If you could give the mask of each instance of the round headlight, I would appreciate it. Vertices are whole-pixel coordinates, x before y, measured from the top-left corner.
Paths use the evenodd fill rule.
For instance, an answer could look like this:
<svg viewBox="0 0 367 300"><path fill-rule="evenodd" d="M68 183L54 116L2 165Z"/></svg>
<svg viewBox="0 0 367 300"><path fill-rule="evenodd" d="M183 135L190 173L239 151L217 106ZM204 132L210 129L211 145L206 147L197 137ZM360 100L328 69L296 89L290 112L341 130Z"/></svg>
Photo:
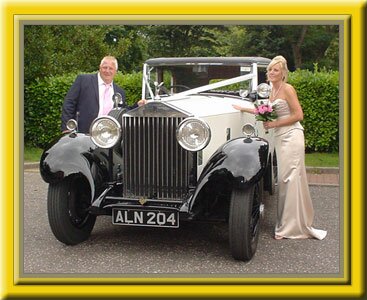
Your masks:
<svg viewBox="0 0 367 300"><path fill-rule="evenodd" d="M242 130L243 134L247 137L251 137L250 136L254 135L255 131L255 129L253 125L249 123L245 124L242 128Z"/></svg>
<svg viewBox="0 0 367 300"><path fill-rule="evenodd" d="M198 151L204 149L210 141L211 135L210 129L207 123L202 120L197 118L191 117L192 118L187 118L180 123L178 127L176 132L178 143L185 149L189 151Z"/></svg>
<svg viewBox="0 0 367 300"><path fill-rule="evenodd" d="M114 146L118 141L121 135L121 127L117 120L109 116L105 116L95 119L90 128L90 133L92 141L98 146L102 148L110 148Z"/></svg>
<svg viewBox="0 0 367 300"><path fill-rule="evenodd" d="M268 98L270 94L271 90L271 86L265 83L262 83L257 86L257 91L258 95L262 98Z"/></svg>
<svg viewBox="0 0 367 300"><path fill-rule="evenodd" d="M68 120L66 124L66 128L70 131L72 131L76 130L77 126L77 121L75 119L72 119Z"/></svg>

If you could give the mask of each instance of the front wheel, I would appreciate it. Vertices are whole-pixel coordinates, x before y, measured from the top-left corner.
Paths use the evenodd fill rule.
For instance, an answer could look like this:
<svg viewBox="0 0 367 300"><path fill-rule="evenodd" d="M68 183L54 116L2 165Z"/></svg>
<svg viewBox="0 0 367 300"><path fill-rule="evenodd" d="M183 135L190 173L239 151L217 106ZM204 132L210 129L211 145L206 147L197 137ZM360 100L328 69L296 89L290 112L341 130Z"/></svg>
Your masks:
<svg viewBox="0 0 367 300"><path fill-rule="evenodd" d="M58 183L49 185L48 194L48 217L50 226L53 233L58 240L68 245L75 245L88 239L95 223L96 217L90 214L88 210L90 206L90 188L86 179L78 175L75 175L68 177Z"/></svg>
<svg viewBox="0 0 367 300"><path fill-rule="evenodd" d="M252 258L256 250L259 236L261 208L261 197L262 193L261 188L261 184L258 183L244 190L236 189L232 191L230 207L229 224L229 240L231 252L233 257L238 260L248 261Z"/></svg>

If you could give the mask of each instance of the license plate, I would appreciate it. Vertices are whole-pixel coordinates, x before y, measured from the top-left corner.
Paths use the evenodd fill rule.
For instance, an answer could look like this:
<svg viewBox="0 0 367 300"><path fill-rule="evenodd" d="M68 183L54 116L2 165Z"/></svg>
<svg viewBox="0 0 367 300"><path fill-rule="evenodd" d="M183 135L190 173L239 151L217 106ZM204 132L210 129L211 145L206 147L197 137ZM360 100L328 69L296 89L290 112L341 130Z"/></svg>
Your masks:
<svg viewBox="0 0 367 300"><path fill-rule="evenodd" d="M123 209L113 209L112 214L112 223L116 225L146 226L151 227L171 227L175 228L179 227L179 215L177 211L172 211L160 210L162 211L154 210L145 210Z"/></svg>

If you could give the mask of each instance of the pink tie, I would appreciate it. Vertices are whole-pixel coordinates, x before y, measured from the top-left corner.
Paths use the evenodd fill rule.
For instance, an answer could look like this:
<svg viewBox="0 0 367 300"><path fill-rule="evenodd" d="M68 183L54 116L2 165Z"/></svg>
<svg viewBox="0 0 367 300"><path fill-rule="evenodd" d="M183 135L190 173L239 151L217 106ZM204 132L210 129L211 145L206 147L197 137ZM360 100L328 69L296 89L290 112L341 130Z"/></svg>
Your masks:
<svg viewBox="0 0 367 300"><path fill-rule="evenodd" d="M103 112L102 114L104 115L108 115L108 114L113 107L112 97L110 96L111 84L108 84L104 83L105 87L104 95Z"/></svg>

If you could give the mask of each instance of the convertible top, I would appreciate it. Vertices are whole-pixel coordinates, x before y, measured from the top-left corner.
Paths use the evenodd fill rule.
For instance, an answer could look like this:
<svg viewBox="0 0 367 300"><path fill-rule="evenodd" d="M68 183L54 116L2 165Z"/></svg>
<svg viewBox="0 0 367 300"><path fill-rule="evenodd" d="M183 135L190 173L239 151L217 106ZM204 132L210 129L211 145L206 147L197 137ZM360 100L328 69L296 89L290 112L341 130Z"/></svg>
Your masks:
<svg viewBox="0 0 367 300"><path fill-rule="evenodd" d="M254 63L261 65L267 66L271 60L267 58L261 57L171 57L167 58L155 58L149 59L145 62L150 66L161 66L168 65L166 66L185 65L228 65L235 66L233 65L244 66L249 66Z"/></svg>

